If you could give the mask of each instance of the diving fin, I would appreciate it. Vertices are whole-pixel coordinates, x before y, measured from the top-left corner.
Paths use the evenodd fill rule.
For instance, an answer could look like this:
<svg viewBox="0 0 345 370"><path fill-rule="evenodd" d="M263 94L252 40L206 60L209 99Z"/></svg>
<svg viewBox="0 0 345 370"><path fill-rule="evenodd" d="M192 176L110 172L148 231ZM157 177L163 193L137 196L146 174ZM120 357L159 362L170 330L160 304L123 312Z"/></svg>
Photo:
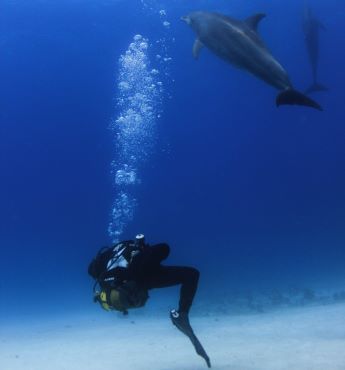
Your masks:
<svg viewBox="0 0 345 370"><path fill-rule="evenodd" d="M328 91L328 88L318 83L313 83L305 92L305 94L309 94L315 92Z"/></svg>
<svg viewBox="0 0 345 370"><path fill-rule="evenodd" d="M291 88L289 88L279 93L276 99L276 106L285 105L298 105L310 107L321 111L323 110L321 106L316 102L307 96L300 92Z"/></svg>
<svg viewBox="0 0 345 370"><path fill-rule="evenodd" d="M173 325L174 325L184 334L189 338L193 345L197 354L202 357L205 361L209 369L210 367L211 369L211 364L210 359L200 342L194 333L192 328L189 322L188 315L185 313L179 312L173 309L170 313L170 317L172 321Z"/></svg>

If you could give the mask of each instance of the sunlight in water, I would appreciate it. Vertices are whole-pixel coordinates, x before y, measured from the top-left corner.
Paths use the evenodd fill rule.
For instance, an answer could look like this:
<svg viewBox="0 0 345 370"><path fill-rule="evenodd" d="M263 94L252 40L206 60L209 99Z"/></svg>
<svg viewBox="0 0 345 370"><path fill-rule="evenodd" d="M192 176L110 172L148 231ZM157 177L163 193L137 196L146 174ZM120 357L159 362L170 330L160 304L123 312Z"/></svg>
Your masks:
<svg viewBox="0 0 345 370"><path fill-rule="evenodd" d="M132 220L137 202L135 195L136 188L140 182L139 173L140 165L148 159L153 147L156 135L155 128L161 105L162 87L159 70L151 68L148 54L149 42L140 35L136 35L126 51L119 59L117 103L118 116L110 126L114 139L116 151L116 159L111 162L111 170L115 191L115 197L112 207L108 231L110 237L114 242L118 240L128 222Z"/></svg>

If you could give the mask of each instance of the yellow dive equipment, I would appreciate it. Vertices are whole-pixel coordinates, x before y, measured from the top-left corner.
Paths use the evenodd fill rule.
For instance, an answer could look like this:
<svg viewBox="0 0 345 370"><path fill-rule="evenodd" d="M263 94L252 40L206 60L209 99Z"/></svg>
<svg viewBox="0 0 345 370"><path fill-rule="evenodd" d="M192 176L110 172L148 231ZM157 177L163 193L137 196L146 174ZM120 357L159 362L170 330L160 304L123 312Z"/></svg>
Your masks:
<svg viewBox="0 0 345 370"><path fill-rule="evenodd" d="M122 302L121 301L120 292L116 289L112 289L106 293L105 289L99 292L98 290L95 294L94 300L99 302L102 308L107 311L113 310L124 311L126 310Z"/></svg>
<svg viewBox="0 0 345 370"><path fill-rule="evenodd" d="M107 311L109 311L112 309L108 303L107 300L107 296L106 292L102 290L102 291L99 292L99 291L96 292L94 297L94 301L98 301L103 309Z"/></svg>

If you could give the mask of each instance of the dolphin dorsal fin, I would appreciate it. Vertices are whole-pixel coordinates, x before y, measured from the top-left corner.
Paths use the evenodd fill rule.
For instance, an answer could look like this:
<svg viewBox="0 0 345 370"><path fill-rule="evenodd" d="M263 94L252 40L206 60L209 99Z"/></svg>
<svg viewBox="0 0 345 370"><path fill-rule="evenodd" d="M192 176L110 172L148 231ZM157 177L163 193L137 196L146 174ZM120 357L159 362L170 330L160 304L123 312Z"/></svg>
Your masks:
<svg viewBox="0 0 345 370"><path fill-rule="evenodd" d="M250 17L248 17L245 21L245 22L249 27L255 31L257 31L257 28L259 23L262 19L266 17L266 14L262 13L259 13L254 15Z"/></svg>

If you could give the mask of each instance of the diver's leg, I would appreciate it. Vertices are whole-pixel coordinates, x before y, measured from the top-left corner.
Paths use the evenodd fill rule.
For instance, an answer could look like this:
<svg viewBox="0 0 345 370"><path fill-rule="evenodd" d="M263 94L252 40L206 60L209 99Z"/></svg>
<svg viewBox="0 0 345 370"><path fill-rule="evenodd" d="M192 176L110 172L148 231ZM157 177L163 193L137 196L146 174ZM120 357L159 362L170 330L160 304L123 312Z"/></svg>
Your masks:
<svg viewBox="0 0 345 370"><path fill-rule="evenodd" d="M161 266L155 274L153 274L147 282L149 289L156 288L161 288L181 284L180 294L179 309L170 311L170 317L173 324L184 334L190 339L198 355L200 355L206 362L208 367L211 367L210 359L198 339L194 333L189 321L188 313L192 304L198 285L199 275L199 271L194 268L189 267Z"/></svg>
<svg viewBox="0 0 345 370"><path fill-rule="evenodd" d="M155 273L147 278L146 283L148 289L168 287L181 284L180 292L179 307L178 311L188 313L192 304L198 285L199 275L199 271L196 269L191 267L173 266L160 266Z"/></svg>

